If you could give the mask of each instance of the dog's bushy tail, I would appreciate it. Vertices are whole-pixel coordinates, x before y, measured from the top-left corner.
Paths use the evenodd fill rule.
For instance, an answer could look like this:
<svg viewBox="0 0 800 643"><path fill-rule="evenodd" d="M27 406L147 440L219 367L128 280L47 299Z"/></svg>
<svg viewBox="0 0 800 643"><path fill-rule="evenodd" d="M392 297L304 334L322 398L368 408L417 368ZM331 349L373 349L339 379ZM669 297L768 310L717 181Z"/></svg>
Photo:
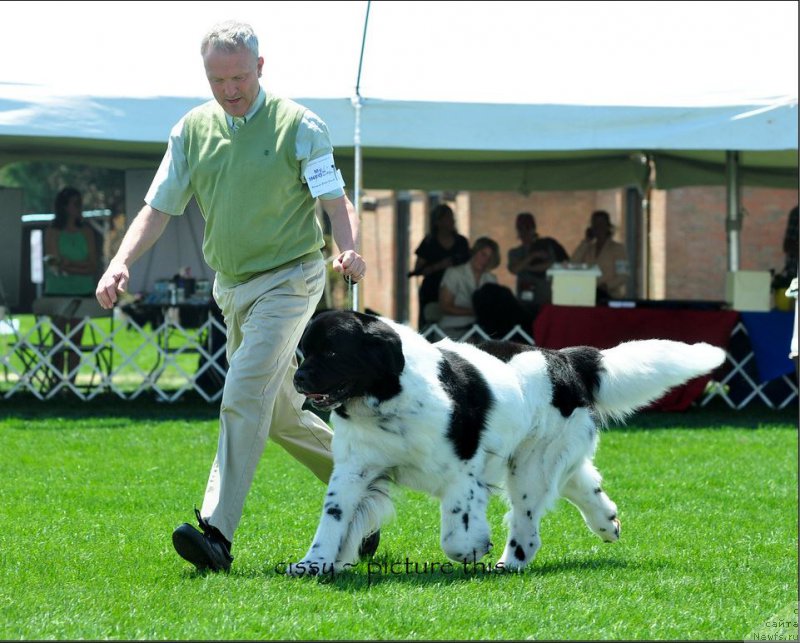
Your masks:
<svg viewBox="0 0 800 643"><path fill-rule="evenodd" d="M599 384L594 393L595 410L603 422L612 419L621 420L638 409L659 398L672 388L713 370L724 362L726 355L724 350L706 343L687 344L682 342L657 339L627 342L613 348L600 351L602 357Z"/></svg>

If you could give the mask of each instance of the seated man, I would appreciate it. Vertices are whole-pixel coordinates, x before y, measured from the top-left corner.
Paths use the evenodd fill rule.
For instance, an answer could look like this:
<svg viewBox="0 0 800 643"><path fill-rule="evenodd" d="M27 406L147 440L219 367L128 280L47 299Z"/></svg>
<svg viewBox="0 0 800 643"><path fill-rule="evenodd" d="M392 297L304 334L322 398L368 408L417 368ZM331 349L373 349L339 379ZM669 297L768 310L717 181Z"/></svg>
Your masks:
<svg viewBox="0 0 800 643"><path fill-rule="evenodd" d="M516 295L528 308L533 309L552 301L551 286L545 272L555 263L566 262L570 259L562 245L552 237L540 237L537 233L536 221L532 213L524 212L517 215L516 230L522 244L508 251L508 270L517 276Z"/></svg>
<svg viewBox="0 0 800 643"><path fill-rule="evenodd" d="M627 297L628 275L629 271L626 251L624 246L612 239L614 228L608 212L603 210L592 212L590 226L586 232L586 236L572 254L572 263L583 263L591 265L597 265L602 274L598 279L597 292L597 303L606 302L610 299L621 299Z"/></svg>

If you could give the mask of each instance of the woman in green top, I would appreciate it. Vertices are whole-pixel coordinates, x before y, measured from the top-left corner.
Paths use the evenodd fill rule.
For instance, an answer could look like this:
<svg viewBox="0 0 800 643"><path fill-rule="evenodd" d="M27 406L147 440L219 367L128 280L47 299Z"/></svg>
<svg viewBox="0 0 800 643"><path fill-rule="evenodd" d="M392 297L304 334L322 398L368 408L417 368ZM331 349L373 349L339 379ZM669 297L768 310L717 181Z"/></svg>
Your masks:
<svg viewBox="0 0 800 643"><path fill-rule="evenodd" d="M54 207L55 218L51 226L45 231L45 275L44 296L84 297L93 296L97 269L97 255L94 235L89 226L84 225L82 214L82 196L76 188L66 187L57 194ZM80 355L73 351L67 350L53 355L53 364L57 373L63 374L65 358L64 354L68 354L68 372L72 372L79 364ZM52 322L65 337L70 329L80 321L55 315ZM81 337L72 337L71 341L78 345L82 342ZM74 382L74 375L69 379ZM59 338L53 340L58 344Z"/></svg>

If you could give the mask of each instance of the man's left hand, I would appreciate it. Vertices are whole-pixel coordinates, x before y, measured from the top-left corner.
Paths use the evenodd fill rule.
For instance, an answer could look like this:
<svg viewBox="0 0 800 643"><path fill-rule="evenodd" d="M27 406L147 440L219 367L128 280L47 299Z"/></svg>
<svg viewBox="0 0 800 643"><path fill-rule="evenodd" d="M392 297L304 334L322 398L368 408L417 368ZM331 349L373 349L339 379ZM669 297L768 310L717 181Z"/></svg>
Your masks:
<svg viewBox="0 0 800 643"><path fill-rule="evenodd" d="M348 250L340 254L333 262L333 269L346 277L350 277L353 282L359 282L364 278L366 271L366 264L364 260L359 254L352 250Z"/></svg>

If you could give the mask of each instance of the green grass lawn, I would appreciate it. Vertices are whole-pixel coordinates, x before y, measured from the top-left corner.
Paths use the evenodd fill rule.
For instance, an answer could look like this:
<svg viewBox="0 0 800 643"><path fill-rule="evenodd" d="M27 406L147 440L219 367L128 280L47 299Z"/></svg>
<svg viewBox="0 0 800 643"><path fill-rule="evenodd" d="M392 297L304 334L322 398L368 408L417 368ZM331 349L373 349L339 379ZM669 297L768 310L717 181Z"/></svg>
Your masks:
<svg viewBox="0 0 800 643"><path fill-rule="evenodd" d="M620 509L623 536L618 544L603 544L587 530L576 510L564 501L542 521L542 549L525 574L493 574L474 566L426 572L422 566L446 562L438 546L438 506L428 497L402 489L396 492L397 519L383 529L381 545L371 570L363 563L352 572L323 579L289 579L275 570L301 557L310 543L321 507L323 487L279 448L270 443L257 475L234 546L235 561L230 575L198 575L172 551L170 532L179 523L193 520L192 506L200 504L216 444L215 406L189 401L175 405L109 400L57 404L15 399L0 406L0 499L0 639L515 639L538 638L573 639L744 639L749 633L776 634L775 615L797 619L798 455L796 411L702 409L685 414L640 414L623 427L605 430L596 461L605 478L604 487ZM496 548L484 562L495 563L505 535L502 501L494 499L489 510Z"/></svg>

